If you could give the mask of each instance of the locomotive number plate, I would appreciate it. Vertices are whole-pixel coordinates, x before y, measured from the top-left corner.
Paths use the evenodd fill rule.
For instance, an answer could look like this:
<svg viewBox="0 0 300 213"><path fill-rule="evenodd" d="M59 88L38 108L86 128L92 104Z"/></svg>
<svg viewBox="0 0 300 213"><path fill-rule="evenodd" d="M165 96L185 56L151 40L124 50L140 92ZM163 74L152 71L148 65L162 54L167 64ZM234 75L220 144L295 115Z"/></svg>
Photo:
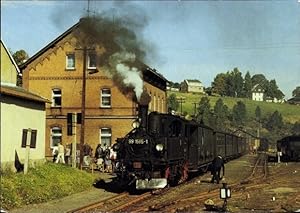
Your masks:
<svg viewBox="0 0 300 213"><path fill-rule="evenodd" d="M141 169L142 167L142 163L140 162L133 162L133 168L137 169Z"/></svg>
<svg viewBox="0 0 300 213"><path fill-rule="evenodd" d="M128 144L148 144L148 139L128 139Z"/></svg>

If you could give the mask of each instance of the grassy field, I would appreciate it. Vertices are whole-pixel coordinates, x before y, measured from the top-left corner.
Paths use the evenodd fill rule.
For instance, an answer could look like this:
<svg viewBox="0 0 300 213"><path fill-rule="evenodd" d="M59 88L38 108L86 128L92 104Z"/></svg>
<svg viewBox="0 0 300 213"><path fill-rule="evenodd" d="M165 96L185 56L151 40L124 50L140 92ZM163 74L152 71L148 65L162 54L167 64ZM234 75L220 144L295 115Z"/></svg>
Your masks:
<svg viewBox="0 0 300 213"><path fill-rule="evenodd" d="M282 116L285 122L295 123L296 121L300 122L300 106L292 105L285 103L282 104L278 103L273 103L253 101L248 99L243 98L221 97L207 96L210 101L211 107L213 107L218 99L221 98L226 106L227 105L229 109L232 109L235 104L239 101L242 101L246 105L247 113L249 119L253 119L255 116L255 110L258 105L261 110L263 117L271 114L277 110ZM177 98L183 98L184 102L182 105L182 112L186 112L190 115L194 115L195 107L195 103L199 103L201 98L205 95L189 93L173 92L168 92L168 96L174 93ZM177 111L181 111L180 106Z"/></svg>
<svg viewBox="0 0 300 213"><path fill-rule="evenodd" d="M60 164L55 164L50 162L30 170L25 176L23 173L1 172L1 189L0 196L1 208L7 210L25 205L44 202L63 197L86 190L92 187L94 182L97 177L96 175L67 166Z"/></svg>

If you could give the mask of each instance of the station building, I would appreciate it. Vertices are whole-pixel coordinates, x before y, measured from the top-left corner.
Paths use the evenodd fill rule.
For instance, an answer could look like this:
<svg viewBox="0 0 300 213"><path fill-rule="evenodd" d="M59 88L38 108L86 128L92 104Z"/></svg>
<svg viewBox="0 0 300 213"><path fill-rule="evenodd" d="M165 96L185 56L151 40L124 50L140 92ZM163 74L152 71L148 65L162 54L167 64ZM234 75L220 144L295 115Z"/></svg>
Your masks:
<svg viewBox="0 0 300 213"><path fill-rule="evenodd" d="M80 145L81 132L84 132L84 144L89 144L94 151L98 144L105 145L111 145L115 143L116 139L122 137L132 129L132 123L137 117L137 97L134 86L130 85L126 88L117 84L120 80L110 68L108 58L111 45L96 42L93 38L93 35L84 31L84 18L38 52L21 66L23 86L26 89L52 101L46 104L46 118L45 149L46 157L51 157L53 148L59 141L64 145L71 144L74 140ZM150 111L166 112L166 105L167 99L166 88L167 80L154 69L137 60L126 66L135 71L141 76L143 87L151 97L151 101L148 107ZM67 121L68 113L76 113L79 121L75 123L76 129L72 135L68 135L68 125ZM81 131L81 127L80 118L84 108L84 131ZM89 38L91 42L85 43Z"/></svg>

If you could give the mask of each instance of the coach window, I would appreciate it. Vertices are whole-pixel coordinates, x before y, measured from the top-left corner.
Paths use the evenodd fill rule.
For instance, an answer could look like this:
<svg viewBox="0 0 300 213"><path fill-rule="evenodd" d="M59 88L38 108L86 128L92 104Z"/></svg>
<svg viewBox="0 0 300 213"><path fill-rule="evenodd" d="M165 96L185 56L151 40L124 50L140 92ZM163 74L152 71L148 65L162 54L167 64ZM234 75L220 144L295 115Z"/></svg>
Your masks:
<svg viewBox="0 0 300 213"><path fill-rule="evenodd" d="M111 90L106 88L107 89L101 89L101 107L106 108L110 108L111 106Z"/></svg>
<svg viewBox="0 0 300 213"><path fill-rule="evenodd" d="M66 56L66 70L75 70L75 53L68 53Z"/></svg>
<svg viewBox="0 0 300 213"><path fill-rule="evenodd" d="M51 137L50 144L51 142L50 147L53 148L54 146L58 146L58 142L59 144L62 140L62 129L59 127L52 127L51 130Z"/></svg>
<svg viewBox="0 0 300 213"><path fill-rule="evenodd" d="M104 146L105 145L109 147L110 145L111 147L111 139L112 135L111 130L110 128L101 128L100 131L100 142L101 146Z"/></svg>
<svg viewBox="0 0 300 213"><path fill-rule="evenodd" d="M52 107L61 107L61 103L62 95L61 90L57 88L53 89L52 90Z"/></svg>

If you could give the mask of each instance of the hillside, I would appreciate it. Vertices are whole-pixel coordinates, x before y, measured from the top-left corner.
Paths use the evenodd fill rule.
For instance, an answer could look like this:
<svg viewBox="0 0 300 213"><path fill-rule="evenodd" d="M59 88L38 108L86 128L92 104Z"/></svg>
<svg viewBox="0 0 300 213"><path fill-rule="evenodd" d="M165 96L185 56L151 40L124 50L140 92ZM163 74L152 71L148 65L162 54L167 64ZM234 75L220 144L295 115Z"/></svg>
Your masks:
<svg viewBox="0 0 300 213"><path fill-rule="evenodd" d="M273 103L253 101L248 99L242 98L223 97L207 96L210 101L211 107L215 107L214 106L216 102L220 97L226 106L231 110L237 101L242 101L246 106L247 111L247 115L250 120L255 118L255 110L258 105L261 109L262 115L264 117L271 114L276 110L282 115L284 122L295 123L296 121L300 121L300 107L295 105L291 105L286 103L282 104L278 103ZM176 92L168 92L168 96L174 93L177 98L183 98L184 102L182 105L182 112L186 112L190 115L194 115L195 107L195 103L199 103L201 98L205 96L201 94L186 93ZM180 106L178 110L180 113Z"/></svg>

